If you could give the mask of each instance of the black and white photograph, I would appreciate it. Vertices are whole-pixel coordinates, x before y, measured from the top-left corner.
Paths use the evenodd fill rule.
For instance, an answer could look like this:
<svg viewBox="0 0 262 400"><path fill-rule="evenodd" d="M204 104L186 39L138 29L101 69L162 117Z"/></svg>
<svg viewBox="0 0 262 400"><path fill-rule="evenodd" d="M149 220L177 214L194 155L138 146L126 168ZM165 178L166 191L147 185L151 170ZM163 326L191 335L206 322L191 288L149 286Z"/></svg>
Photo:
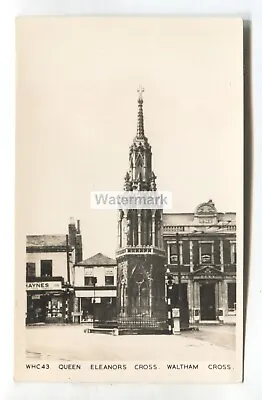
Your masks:
<svg viewBox="0 0 262 400"><path fill-rule="evenodd" d="M15 376L17 381L128 382L242 382L243 334L243 25L240 18L102 17L19 17L16 22L16 248L15 297Z"/></svg>

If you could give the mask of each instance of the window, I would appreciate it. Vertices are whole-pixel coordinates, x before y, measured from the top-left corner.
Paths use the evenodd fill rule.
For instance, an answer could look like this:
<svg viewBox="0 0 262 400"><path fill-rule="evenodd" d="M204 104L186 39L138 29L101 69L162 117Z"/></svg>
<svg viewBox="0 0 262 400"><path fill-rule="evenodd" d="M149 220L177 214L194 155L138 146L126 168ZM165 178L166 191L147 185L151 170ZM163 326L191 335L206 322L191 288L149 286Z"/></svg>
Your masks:
<svg viewBox="0 0 262 400"><path fill-rule="evenodd" d="M231 262L230 245L230 244L229 240L224 240L223 245L223 250L224 264L230 264Z"/></svg>
<svg viewBox="0 0 262 400"><path fill-rule="evenodd" d="M52 277L52 260L41 260L41 277Z"/></svg>
<svg viewBox="0 0 262 400"><path fill-rule="evenodd" d="M113 286L114 284L114 276L105 276L105 285L108 286Z"/></svg>
<svg viewBox="0 0 262 400"><path fill-rule="evenodd" d="M175 244L171 244L170 247L170 263L173 264L177 264L178 262L178 252L177 245Z"/></svg>
<svg viewBox="0 0 262 400"><path fill-rule="evenodd" d="M35 263L28 263L30 262L26 263L26 278L33 277L37 276L34 274L36 274L35 267Z"/></svg>
<svg viewBox="0 0 262 400"><path fill-rule="evenodd" d="M201 263L205 264L210 263L212 263L212 243L201 243Z"/></svg>
<svg viewBox="0 0 262 400"><path fill-rule="evenodd" d="M84 279L84 285L87 286L94 286L97 282L97 278L93 276L85 276Z"/></svg>
<svg viewBox="0 0 262 400"><path fill-rule="evenodd" d="M228 311L235 311L236 307L236 283L228 283Z"/></svg>
<svg viewBox="0 0 262 400"><path fill-rule="evenodd" d="M220 242L219 240L215 240L214 243L214 263L217 265L219 265L221 261L220 258Z"/></svg>
<svg viewBox="0 0 262 400"><path fill-rule="evenodd" d="M199 245L198 241L193 241L193 262L195 266L199 264Z"/></svg>
<svg viewBox="0 0 262 400"><path fill-rule="evenodd" d="M190 254L189 241L183 241L182 253L183 255L183 264L189 264L190 262Z"/></svg>
<svg viewBox="0 0 262 400"><path fill-rule="evenodd" d="M231 243L231 262L232 264L236 264L236 243Z"/></svg>

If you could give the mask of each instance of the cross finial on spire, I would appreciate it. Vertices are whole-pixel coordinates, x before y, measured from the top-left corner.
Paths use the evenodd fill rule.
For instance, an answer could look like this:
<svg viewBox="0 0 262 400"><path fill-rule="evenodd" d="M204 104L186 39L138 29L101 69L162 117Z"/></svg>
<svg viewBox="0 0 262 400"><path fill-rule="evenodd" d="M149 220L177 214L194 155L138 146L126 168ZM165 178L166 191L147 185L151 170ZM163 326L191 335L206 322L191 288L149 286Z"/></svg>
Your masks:
<svg viewBox="0 0 262 400"><path fill-rule="evenodd" d="M139 94L138 100L139 98L139 100L143 100L142 93L143 95L144 89L141 84L140 86L139 84L139 89L138 87L137 91Z"/></svg>

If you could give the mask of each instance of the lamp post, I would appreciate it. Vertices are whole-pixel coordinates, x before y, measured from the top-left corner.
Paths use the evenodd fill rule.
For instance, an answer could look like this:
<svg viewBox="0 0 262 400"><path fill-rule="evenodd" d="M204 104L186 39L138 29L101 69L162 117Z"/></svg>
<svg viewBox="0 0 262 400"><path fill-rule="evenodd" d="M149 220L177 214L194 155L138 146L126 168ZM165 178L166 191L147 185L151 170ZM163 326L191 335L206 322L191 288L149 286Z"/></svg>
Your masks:
<svg viewBox="0 0 262 400"><path fill-rule="evenodd" d="M95 292L95 287L97 283L97 277L92 277L92 281L94 290L93 305L93 325L94 327L95 317L95 299L96 301Z"/></svg>
<svg viewBox="0 0 262 400"><path fill-rule="evenodd" d="M183 304L182 303L182 289L181 276L181 272L180 255L180 251L179 234L177 231L176 236L176 240L177 256L178 274L178 302L180 318L180 328L181 326L181 312Z"/></svg>

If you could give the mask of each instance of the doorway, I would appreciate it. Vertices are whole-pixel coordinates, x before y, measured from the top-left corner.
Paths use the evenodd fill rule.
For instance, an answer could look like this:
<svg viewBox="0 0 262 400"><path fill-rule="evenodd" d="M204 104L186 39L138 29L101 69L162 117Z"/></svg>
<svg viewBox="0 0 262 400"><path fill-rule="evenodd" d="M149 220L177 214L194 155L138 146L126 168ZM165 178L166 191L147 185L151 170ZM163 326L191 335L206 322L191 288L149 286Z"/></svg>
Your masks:
<svg viewBox="0 0 262 400"><path fill-rule="evenodd" d="M31 295L27 296L27 323L46 323L47 311L48 297L44 295Z"/></svg>
<svg viewBox="0 0 262 400"><path fill-rule="evenodd" d="M201 320L207 321L216 320L215 296L215 283L207 283L209 284L204 284L200 286L200 308Z"/></svg>

